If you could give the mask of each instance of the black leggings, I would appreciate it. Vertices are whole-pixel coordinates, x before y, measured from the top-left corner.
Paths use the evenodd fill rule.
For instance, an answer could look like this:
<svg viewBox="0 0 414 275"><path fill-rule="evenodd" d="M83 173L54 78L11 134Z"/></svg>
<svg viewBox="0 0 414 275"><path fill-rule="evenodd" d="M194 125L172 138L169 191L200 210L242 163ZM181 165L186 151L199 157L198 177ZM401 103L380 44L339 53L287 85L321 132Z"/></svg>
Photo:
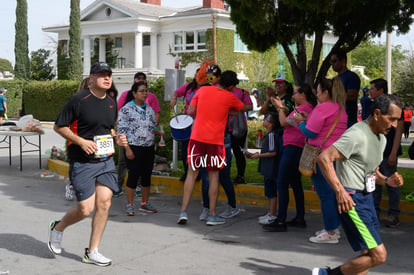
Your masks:
<svg viewBox="0 0 414 275"><path fill-rule="evenodd" d="M237 176L244 177L245 170L246 164L246 160L241 148L244 148L246 139L247 137L247 132L243 137L239 138L237 138L232 135L231 138L231 144L233 153L236 160L237 172Z"/></svg>
<svg viewBox="0 0 414 275"><path fill-rule="evenodd" d="M409 132L411 124L411 122L408 122L404 121L404 137L407 138L409 137Z"/></svg>
<svg viewBox="0 0 414 275"><path fill-rule="evenodd" d="M138 180L141 179L140 185L144 187L149 187L151 183L151 178L153 166L154 158L154 146L145 147L143 146L136 146L130 145L131 148L135 156L133 160L128 159L125 155L128 170L128 174L127 187L135 189L138 184Z"/></svg>

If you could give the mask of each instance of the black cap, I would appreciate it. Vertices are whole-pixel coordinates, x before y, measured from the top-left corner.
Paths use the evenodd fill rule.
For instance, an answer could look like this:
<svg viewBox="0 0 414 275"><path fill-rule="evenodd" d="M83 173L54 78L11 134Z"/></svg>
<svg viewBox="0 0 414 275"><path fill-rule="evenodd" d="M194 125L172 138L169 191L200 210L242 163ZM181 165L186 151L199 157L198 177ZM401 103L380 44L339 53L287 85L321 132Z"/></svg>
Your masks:
<svg viewBox="0 0 414 275"><path fill-rule="evenodd" d="M112 70L108 63L104 62L97 62L91 67L90 74L93 74L104 71L108 71L108 72L112 73Z"/></svg>

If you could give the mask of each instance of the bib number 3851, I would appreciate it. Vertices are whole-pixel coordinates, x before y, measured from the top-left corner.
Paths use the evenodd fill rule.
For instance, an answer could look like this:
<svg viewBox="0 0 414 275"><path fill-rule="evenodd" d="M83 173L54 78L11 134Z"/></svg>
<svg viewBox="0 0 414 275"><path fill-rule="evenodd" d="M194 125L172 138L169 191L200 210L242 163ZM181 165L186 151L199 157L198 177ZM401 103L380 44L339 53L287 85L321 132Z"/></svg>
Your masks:
<svg viewBox="0 0 414 275"><path fill-rule="evenodd" d="M101 136L96 136L94 137L94 141L97 145L98 149L95 153L95 157L98 158L100 158L108 156L114 153L115 152L114 147L114 141L112 136L110 135L99 135Z"/></svg>

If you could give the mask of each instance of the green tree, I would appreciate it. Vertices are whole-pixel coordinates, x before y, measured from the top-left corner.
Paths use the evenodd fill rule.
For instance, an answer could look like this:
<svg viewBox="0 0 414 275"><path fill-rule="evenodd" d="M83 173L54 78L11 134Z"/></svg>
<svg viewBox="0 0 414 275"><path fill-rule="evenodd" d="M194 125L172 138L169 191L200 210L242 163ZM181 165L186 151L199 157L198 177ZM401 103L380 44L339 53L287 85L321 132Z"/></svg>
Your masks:
<svg viewBox="0 0 414 275"><path fill-rule="evenodd" d="M48 50L43 49L39 49L36 51L32 51L31 54L31 59L30 68L31 66L30 79L33 80L51 80L53 79L55 75L53 72L54 68L52 64L54 60L50 59L49 60L50 55L50 51Z"/></svg>
<svg viewBox="0 0 414 275"><path fill-rule="evenodd" d="M5 71L9 71L13 73L13 68L12 64L9 60L1 58L0 59L0 72Z"/></svg>
<svg viewBox="0 0 414 275"><path fill-rule="evenodd" d="M68 78L71 80L82 80L82 74L83 70L81 52L81 38L80 15L80 0L71 0L70 10L70 16L69 39L69 58L70 62L68 62Z"/></svg>
<svg viewBox="0 0 414 275"><path fill-rule="evenodd" d="M398 63L397 76L395 82L395 87L394 91L399 95L404 103L410 104L414 104L414 53L411 54L407 59L402 62Z"/></svg>
<svg viewBox="0 0 414 275"><path fill-rule="evenodd" d="M15 55L15 74L16 78L27 79L29 78L30 68L29 54L28 47L28 30L27 7L27 0L17 0L16 11L15 34L15 49L14 47Z"/></svg>
<svg viewBox="0 0 414 275"><path fill-rule="evenodd" d="M394 29L401 33L407 33L413 20L411 16L414 12L414 1L410 0L317 0L313 1L305 0L264 0L260 1L244 0L230 0L226 1L231 7L231 19L236 24L238 33L245 43L253 50L263 51L279 43L283 48L291 66L292 71L296 83L313 83L316 77L325 76L330 67L330 54L327 55L320 65L322 45L322 39L325 32L332 32L338 39L332 50L342 48L347 52L351 51L370 35L379 35L385 30L390 31ZM313 36L314 40L313 47L309 57L307 53L306 40L308 36ZM289 48L291 44L296 44L296 54Z"/></svg>
<svg viewBox="0 0 414 275"><path fill-rule="evenodd" d="M365 66L364 74L371 79L380 78L385 78L385 62L386 48L385 44L377 43L369 39L364 41L357 47L352 51L352 63L356 65ZM398 64L401 64L407 57L406 51L403 51L400 45L392 47L392 79L395 79L397 76L397 70Z"/></svg>
<svg viewBox="0 0 414 275"><path fill-rule="evenodd" d="M57 49L57 64L58 80L69 80L68 72L68 68L69 60L67 50L67 40L62 40L58 42Z"/></svg>

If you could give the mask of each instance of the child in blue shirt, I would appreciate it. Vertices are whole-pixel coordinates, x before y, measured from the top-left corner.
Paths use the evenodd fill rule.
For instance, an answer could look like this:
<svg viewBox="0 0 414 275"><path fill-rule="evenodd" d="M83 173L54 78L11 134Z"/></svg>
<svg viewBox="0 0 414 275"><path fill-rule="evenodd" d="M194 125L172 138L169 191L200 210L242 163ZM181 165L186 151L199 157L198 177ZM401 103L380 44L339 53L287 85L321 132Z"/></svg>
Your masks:
<svg viewBox="0 0 414 275"><path fill-rule="evenodd" d="M263 125L267 132L264 137L261 152L253 154L250 158L253 159L259 159L259 163L258 170L264 177L264 185L265 195L269 201L269 213L263 216L259 217L259 223L264 225L272 223L276 218L277 187L276 183L277 173L277 158L276 156L279 150L278 145L278 135L275 128L276 128L277 118L274 113L267 115L263 121Z"/></svg>

